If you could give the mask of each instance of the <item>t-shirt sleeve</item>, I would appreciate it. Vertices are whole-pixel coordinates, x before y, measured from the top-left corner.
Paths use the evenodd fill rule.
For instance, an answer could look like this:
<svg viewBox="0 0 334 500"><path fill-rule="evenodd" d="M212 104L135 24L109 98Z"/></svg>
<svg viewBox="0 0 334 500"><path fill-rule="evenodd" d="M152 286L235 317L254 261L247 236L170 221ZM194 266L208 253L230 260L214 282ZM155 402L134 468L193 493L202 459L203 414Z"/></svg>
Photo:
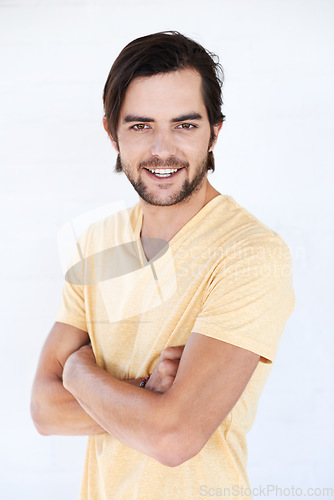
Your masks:
<svg viewBox="0 0 334 500"><path fill-rule="evenodd" d="M80 236L76 243L76 247L73 252L68 264L62 289L61 300L59 308L56 315L56 321L71 325L87 332L88 332L86 317L85 298L85 277L83 253L85 245L85 240L87 236L87 231L84 234Z"/></svg>
<svg viewBox="0 0 334 500"><path fill-rule="evenodd" d="M202 309L196 320L192 331L224 341L259 354L263 362L271 363L275 358L281 336L286 322L294 307L295 299L292 278L292 261L291 254L287 246L279 236L273 236L239 244L229 250L220 261L213 273L209 281Z"/></svg>
<svg viewBox="0 0 334 500"><path fill-rule="evenodd" d="M87 332L88 331L87 326L85 310L85 306L83 290L83 286L79 285L74 285L69 283L65 281L63 285L61 300L60 306L56 315L56 321L71 325Z"/></svg>

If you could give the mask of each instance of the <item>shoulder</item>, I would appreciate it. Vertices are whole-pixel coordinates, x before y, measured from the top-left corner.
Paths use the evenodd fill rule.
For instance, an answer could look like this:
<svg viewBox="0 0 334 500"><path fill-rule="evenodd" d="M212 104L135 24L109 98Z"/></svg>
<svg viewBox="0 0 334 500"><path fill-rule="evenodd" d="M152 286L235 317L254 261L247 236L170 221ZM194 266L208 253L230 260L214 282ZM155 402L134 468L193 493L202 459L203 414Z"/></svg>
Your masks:
<svg viewBox="0 0 334 500"><path fill-rule="evenodd" d="M217 204L213 215L216 224L220 226L222 230L226 231L227 230L234 231L237 235L245 237L259 236L270 237L279 235L275 231L270 228L244 207L235 201L234 198L228 195L221 195L220 203Z"/></svg>
<svg viewBox="0 0 334 500"><path fill-rule="evenodd" d="M226 258L241 259L248 256L256 254L260 260L265 261L275 259L291 260L291 256L289 248L279 234L262 222L255 216L234 200L231 196L225 195L220 195L212 209L206 215L202 221L201 227L198 227L198 232L201 232L201 241L207 245L210 250L210 256L213 252L219 263L226 263Z"/></svg>

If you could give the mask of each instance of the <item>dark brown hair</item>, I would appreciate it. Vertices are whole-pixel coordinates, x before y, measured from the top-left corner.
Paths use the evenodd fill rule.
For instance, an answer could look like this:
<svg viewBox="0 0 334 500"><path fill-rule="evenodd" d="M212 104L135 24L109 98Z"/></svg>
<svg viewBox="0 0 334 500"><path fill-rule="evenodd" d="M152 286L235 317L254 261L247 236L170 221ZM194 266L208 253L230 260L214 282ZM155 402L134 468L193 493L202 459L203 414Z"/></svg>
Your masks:
<svg viewBox="0 0 334 500"><path fill-rule="evenodd" d="M104 109L107 120L108 131L117 143L117 129L121 108L127 88L134 78L151 76L162 73L166 73L192 67L202 76L202 91L211 129L210 146L214 139L213 126L223 122L225 117L222 113L221 108L223 103L222 98L223 70L216 55L208 51L198 43L175 31L168 31L153 34L138 38L129 43L121 52L113 64L104 87L103 96ZM213 153L209 152L207 170L215 170ZM119 156L116 165L116 172L123 171Z"/></svg>

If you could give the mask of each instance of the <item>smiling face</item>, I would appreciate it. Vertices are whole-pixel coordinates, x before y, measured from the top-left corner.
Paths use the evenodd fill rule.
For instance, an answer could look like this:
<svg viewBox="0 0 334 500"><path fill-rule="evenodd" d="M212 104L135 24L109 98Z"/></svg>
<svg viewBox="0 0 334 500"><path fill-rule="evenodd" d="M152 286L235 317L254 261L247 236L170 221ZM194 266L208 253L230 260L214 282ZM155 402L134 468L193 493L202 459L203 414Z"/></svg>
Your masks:
<svg viewBox="0 0 334 500"><path fill-rule="evenodd" d="M181 202L200 190L205 189L208 152L212 150L214 143L210 145L211 129L202 95L200 75L190 68L169 73L137 78L131 82L126 92L120 115L117 133L117 142L112 140L120 158L123 170L137 192L142 199L151 205L168 206ZM215 126L214 130L216 137L221 126Z"/></svg>

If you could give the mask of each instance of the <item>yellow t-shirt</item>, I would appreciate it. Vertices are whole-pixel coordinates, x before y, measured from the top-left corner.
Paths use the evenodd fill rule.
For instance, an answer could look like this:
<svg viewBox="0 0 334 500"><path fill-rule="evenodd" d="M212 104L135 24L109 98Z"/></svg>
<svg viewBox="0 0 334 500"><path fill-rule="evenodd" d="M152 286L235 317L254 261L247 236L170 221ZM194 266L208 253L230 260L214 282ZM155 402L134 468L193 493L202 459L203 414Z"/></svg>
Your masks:
<svg viewBox="0 0 334 500"><path fill-rule="evenodd" d="M153 371L160 354L165 347L185 344L191 332L201 333L255 352L261 356L260 361L240 399L197 456L177 467L170 468L143 454L126 446L108 433L89 437L80 499L152 500L157 499L192 499L215 494L241 498L250 498L246 471L247 453L246 435L254 420L259 397L271 368L285 324L294 307L290 251L279 235L264 225L227 195L218 195L200 210L149 262L146 258L140 237L143 216L140 204L112 215L94 224L79 238L77 256L73 259L64 284L61 305L55 320L81 328L89 333L98 365L120 380L144 377Z"/></svg>

